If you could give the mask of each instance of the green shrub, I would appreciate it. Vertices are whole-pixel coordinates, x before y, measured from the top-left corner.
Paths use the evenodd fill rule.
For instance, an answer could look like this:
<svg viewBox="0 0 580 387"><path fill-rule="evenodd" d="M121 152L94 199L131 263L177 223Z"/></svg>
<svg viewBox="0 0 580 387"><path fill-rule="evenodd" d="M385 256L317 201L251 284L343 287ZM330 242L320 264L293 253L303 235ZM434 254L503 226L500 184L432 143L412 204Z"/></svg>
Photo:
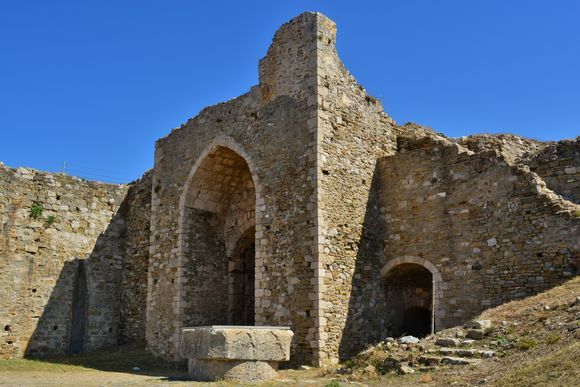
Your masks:
<svg viewBox="0 0 580 387"><path fill-rule="evenodd" d="M41 217L44 209L42 205L36 202L34 202L31 207L29 216L34 219L37 219Z"/></svg>

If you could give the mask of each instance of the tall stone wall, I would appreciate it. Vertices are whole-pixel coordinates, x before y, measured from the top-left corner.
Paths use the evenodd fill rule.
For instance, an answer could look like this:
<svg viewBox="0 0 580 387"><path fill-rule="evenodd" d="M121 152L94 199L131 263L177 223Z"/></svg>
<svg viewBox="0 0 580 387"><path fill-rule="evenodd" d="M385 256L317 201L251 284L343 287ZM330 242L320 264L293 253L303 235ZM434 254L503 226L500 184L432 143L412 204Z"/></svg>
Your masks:
<svg viewBox="0 0 580 387"><path fill-rule="evenodd" d="M293 360L297 362L312 361L312 342L315 331L311 315L315 291L312 283L315 239L311 228L314 224L315 186L311 173L315 165L316 100L308 97L315 94L316 80L316 15L306 14L282 26L276 35L267 55L260 63L260 84L239 98L204 109L200 114L157 142L153 178L152 222L147 315L147 342L153 353L172 359L178 358L177 346L180 330L184 325L207 321L207 315L191 318L193 309L203 312L199 307L212 300L188 297L192 286L206 280L201 267L193 271L192 266L204 254L194 254L192 247L202 248L223 261L228 253L224 246L202 246L194 239L200 235L189 221L193 219L187 194L207 201L206 217L220 217L221 206L214 202L215 192L226 192L221 188L208 190L207 197L203 190L196 191L197 171L206 158L212 158L223 149L228 149L243 159L248 166L255 189L255 296L255 320L258 325L290 325L296 334L292 344ZM228 173L220 172L208 177L218 185ZM218 324L217 314L210 319ZM223 245L227 236L221 235ZM213 292L218 299L223 295Z"/></svg>
<svg viewBox="0 0 580 387"><path fill-rule="evenodd" d="M0 243L0 318L1 352L3 357L42 356L68 352L71 332L73 293L81 259L85 262L88 293L85 348L89 350L116 343L119 327L118 314L121 266L123 258L123 246L119 238L124 228L124 222L117 212L126 195L127 187L86 181L63 175L47 173L24 168L13 169L0 165L0 217L2 228ZM44 208L36 219L30 216L33 205Z"/></svg>
<svg viewBox="0 0 580 387"><path fill-rule="evenodd" d="M580 247L580 206L565 200L547 188L542 180L523 166L513 166L497 151L472 152L443 138L426 137L418 140L402 138L399 143L399 153L379 160L380 192L380 212L385 228L384 263L418 263L432 270L435 283L434 306L435 323L438 330L458 324L486 309L514 299L525 297L555 286L576 273ZM383 335L389 335L391 320L398 318L387 313L384 317Z"/></svg>
<svg viewBox="0 0 580 387"><path fill-rule="evenodd" d="M122 285L120 315L119 343L145 343L147 286L147 277L149 262L150 223L151 211L152 175L150 171L138 180L130 185L124 204L125 230L123 236L125 248L122 271Z"/></svg>
<svg viewBox="0 0 580 387"><path fill-rule="evenodd" d="M48 173L25 168L11 169L0 164L0 222L2 229L0 244L0 356L5 358L26 356L35 357L68 353L76 350L89 351L123 342L144 341L146 277L148 264L150 181L147 176L131 186L107 184L83 180L67 175ZM83 337L81 346L72 345L74 331ZM42 210L36 218L31 216L32 207ZM78 308L84 303L84 311Z"/></svg>
<svg viewBox="0 0 580 387"><path fill-rule="evenodd" d="M318 350L319 364L338 363L338 354L343 334L353 341L367 330L375 329L372 319L366 321L364 327L346 321L349 309L360 316L363 308L372 306L358 304L356 300L359 294L370 291L365 286L367 278L380 271L378 258L381 250L375 236L379 235L373 211L376 201L369 193L374 180L375 164L378 157L394 153L396 145L394 138L396 130L393 120L383 113L379 102L368 94L345 69L336 51L336 27L331 20L321 17L318 35L318 104L319 110L317 138L318 152L317 178L318 184L318 257L320 274L318 278L320 300L317 306L319 315ZM369 294L369 298L375 299L374 312L379 315L382 294ZM357 264L362 268L355 274Z"/></svg>
<svg viewBox="0 0 580 387"><path fill-rule="evenodd" d="M386 312L383 292L373 285L380 276L382 245L382 232L378 217L376 166L377 158L396 153L396 135L403 133L431 133L429 129L416 125L399 126L385 113L379 101L367 93L347 70L340 59L336 49L336 26L334 22L322 15L318 15L317 50L317 101L318 105L317 138L317 222L316 226L318 265L315 281L318 286L318 302L315 306L319 329L316 339L318 364L338 363L340 355L354 342L368 342L367 336L372 335L380 328L380 316Z"/></svg>

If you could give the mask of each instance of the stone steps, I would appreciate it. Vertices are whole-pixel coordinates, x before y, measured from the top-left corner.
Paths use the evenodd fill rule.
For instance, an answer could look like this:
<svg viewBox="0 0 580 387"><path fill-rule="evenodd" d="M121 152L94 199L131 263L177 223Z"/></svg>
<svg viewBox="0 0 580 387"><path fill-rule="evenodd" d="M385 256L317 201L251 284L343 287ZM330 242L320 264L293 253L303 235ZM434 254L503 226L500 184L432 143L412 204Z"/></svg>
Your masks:
<svg viewBox="0 0 580 387"><path fill-rule="evenodd" d="M418 362L423 365L427 366L446 365L476 365L480 363L481 359L447 356L427 355L423 355L418 358Z"/></svg>
<svg viewBox="0 0 580 387"><path fill-rule="evenodd" d="M493 351L489 350L474 349L454 348L447 348L443 347L443 348L432 349L425 351L429 354L441 355L446 356L452 356L466 358L492 358L495 354Z"/></svg>

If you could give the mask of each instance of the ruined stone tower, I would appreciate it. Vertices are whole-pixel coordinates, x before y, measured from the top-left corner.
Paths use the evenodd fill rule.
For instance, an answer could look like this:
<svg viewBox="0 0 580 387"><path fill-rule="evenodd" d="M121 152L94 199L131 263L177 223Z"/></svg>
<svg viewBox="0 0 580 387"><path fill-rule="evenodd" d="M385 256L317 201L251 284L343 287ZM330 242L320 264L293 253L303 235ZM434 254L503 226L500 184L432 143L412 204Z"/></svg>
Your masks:
<svg viewBox="0 0 580 387"><path fill-rule="evenodd" d="M417 124L397 125L345 69L336 52L336 25L321 13L304 13L280 27L259 67L259 83L243 96L209 107L156 143L154 169L129 187L80 182L72 177L0 167L0 218L4 224L0 250L0 322L3 327L0 356L44 355L142 341L153 354L178 361L181 329L206 325L288 325L294 332L290 358L296 364L333 364L388 336L410 333L420 336L461 323L485 309L550 288L577 274L580 244L580 140L544 143L509 135L484 136L450 139ZM30 206L40 203L61 220L52 226L28 218Z"/></svg>

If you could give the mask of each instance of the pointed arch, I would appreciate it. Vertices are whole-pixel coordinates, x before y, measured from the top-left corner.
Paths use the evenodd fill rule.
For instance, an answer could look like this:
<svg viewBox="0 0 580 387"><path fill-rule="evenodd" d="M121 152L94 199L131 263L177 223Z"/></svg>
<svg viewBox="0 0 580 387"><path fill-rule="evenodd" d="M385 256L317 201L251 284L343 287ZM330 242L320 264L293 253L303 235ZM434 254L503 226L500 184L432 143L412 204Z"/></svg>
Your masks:
<svg viewBox="0 0 580 387"><path fill-rule="evenodd" d="M228 297L204 297L216 291L228 294L228 283L232 274L228 268L229 260L240 238L250 230L253 230L252 238L255 244L256 231L259 227L263 202L261 198L262 188L253 162L244 149L230 137L222 135L215 138L199 156L191 168L180 195L179 202L177 261L175 284L176 297L174 307L177 327L175 341L176 348L179 344L181 331L185 324L203 325L230 324ZM193 296L203 302L213 299L214 308L192 307ZM254 258L256 264L254 270L261 270L258 266L259 261ZM201 260L193 266L191 258ZM213 277L202 279L206 274ZM207 269L201 274L206 265Z"/></svg>

